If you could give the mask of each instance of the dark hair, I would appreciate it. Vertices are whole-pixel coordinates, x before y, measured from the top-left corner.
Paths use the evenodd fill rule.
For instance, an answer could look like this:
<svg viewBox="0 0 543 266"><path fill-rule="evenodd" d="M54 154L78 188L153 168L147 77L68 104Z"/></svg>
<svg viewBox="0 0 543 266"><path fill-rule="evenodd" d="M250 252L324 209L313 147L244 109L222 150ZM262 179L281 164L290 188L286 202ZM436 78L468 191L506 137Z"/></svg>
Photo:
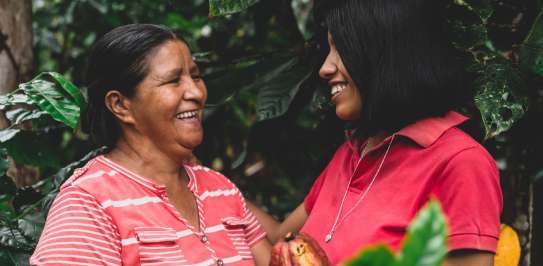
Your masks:
<svg viewBox="0 0 543 266"><path fill-rule="evenodd" d="M358 133L367 136L383 130L392 133L420 119L433 116L441 116L472 101L471 81L473 76L465 71L466 58L459 50L455 49L447 33L446 18L446 0L321 0L317 8L331 35L344 64L360 91L363 98L363 106L358 128Z"/></svg>
<svg viewBox="0 0 543 266"><path fill-rule="evenodd" d="M105 105L105 95L112 90L117 90L127 97L132 97L138 84L148 75L147 57L158 47L169 40L180 40L171 30L163 26L148 24L131 24L118 27L107 33L95 43L89 56L87 70L85 76L88 99L88 105L82 116L82 127L84 131L90 134L92 140L97 144L113 147L121 136L121 128L117 120Z"/></svg>

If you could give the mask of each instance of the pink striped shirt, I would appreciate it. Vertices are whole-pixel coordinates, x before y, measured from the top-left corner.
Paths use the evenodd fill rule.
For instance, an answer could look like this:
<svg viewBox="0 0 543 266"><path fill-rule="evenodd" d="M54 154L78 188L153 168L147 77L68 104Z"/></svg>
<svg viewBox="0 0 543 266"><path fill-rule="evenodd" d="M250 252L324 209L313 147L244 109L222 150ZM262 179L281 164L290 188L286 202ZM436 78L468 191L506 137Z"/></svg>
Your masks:
<svg viewBox="0 0 543 266"><path fill-rule="evenodd" d="M137 175L104 157L99 156L77 171L62 187L49 212L46 224L37 247L30 261L31 265L217 265L255 265L250 247L264 238L265 234L255 217L246 207L243 196L233 183L219 173L202 166L184 166L190 177L189 189L194 193L198 207L200 228L196 229L188 223L169 201L165 186L156 184L149 179Z"/></svg>

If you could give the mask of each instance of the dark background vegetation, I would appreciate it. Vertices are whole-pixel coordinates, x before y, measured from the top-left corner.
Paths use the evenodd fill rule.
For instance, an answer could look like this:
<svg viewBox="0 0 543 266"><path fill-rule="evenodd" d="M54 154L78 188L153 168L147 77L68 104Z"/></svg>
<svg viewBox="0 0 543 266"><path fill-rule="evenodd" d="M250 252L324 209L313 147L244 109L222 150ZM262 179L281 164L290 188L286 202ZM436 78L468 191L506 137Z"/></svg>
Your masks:
<svg viewBox="0 0 543 266"><path fill-rule="evenodd" d="M208 84L209 98L205 118L205 140L196 152L197 157L205 164L233 179L246 196L279 218L283 217L300 204L312 183L343 139L344 124L337 120L328 102L329 89L318 79L317 70L327 51L325 39L326 32L313 17L312 0L257 0L238 1L254 5L240 13L224 14L230 10L211 10L218 16L210 16L209 2L205 0L32 0L32 14L34 73L50 71L59 72L77 85L81 83L86 57L90 47L97 38L114 27L129 23L151 23L168 25L188 41ZM502 221L512 226L520 233L523 250L522 265L543 265L543 258L535 251L543 249L543 201L542 197L543 155L543 26L542 0L451 0L449 19L456 46L471 55L473 63L467 67L478 74L476 102L478 109L466 110L479 119L485 135L483 143L495 158L501 171L505 207ZM77 164L56 173L60 168L80 159L90 151L95 149L84 134L44 115L36 115L36 119L16 121L17 114L5 112L12 125L9 129L20 128L18 132L0 131L2 177L0 187L0 265L23 264L40 234L46 209L58 186ZM32 181L22 182L15 177L21 172L3 174L9 165L30 165L35 173ZM0 101L0 105L5 111L14 110L12 106ZM245 9L234 6L233 11Z"/></svg>

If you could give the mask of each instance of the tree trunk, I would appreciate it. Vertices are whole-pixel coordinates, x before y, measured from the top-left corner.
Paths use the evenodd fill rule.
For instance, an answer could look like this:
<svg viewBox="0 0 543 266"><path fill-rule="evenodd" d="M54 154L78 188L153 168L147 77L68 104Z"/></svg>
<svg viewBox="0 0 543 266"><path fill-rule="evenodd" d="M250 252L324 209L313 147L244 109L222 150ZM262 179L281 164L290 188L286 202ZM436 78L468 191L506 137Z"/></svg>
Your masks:
<svg viewBox="0 0 543 266"><path fill-rule="evenodd" d="M32 77L33 71L33 56L32 41L33 37L31 16L32 16L32 0L0 0L0 94L5 94L15 89L19 83L27 81ZM23 186L31 184L38 179L38 173L36 168L22 166L12 163L7 174L14 179L15 183L19 186ZM0 129L6 128L9 124L4 115L0 110Z"/></svg>
<svg viewBox="0 0 543 266"><path fill-rule="evenodd" d="M31 7L31 0L0 0L0 31L2 35L0 38L0 94L4 94L15 89L18 83L25 81L31 78L33 66L32 34Z"/></svg>

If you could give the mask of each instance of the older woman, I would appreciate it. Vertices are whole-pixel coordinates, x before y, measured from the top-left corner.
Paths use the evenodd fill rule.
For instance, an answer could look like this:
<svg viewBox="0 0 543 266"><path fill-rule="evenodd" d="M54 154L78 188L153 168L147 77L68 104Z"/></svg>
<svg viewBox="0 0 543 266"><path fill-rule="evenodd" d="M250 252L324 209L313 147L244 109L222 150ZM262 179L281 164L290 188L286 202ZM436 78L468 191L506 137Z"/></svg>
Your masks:
<svg viewBox="0 0 543 266"><path fill-rule="evenodd" d="M89 105L83 121L93 139L99 144L110 148L107 153L92 160L83 168L78 170L62 187L48 215L46 225L34 254L29 261L33 265L255 265L268 265L270 246L253 214L246 207L244 199L237 188L222 175L205 167L186 163L195 148L201 143L203 137L201 118L207 94L205 86L187 44L168 29L160 26L144 24L134 24L117 28L106 34L96 43L90 56L87 76Z"/></svg>
<svg viewBox="0 0 543 266"><path fill-rule="evenodd" d="M314 238L325 251L334 265L356 254L360 248L376 243L386 243L398 250L413 217L431 197L436 197L441 203L449 222L448 255L445 265L492 265L498 239L502 201L498 170L494 161L485 149L459 127L469 119L456 111L472 99L469 75L465 72L462 58L447 39L445 8L448 1L428 0L321 0L323 17L328 30L329 53L320 70L320 76L328 82L337 117L357 125L357 129L337 151L327 167L317 179L303 203L281 225L261 212L259 216L272 241L289 231L302 231Z"/></svg>

